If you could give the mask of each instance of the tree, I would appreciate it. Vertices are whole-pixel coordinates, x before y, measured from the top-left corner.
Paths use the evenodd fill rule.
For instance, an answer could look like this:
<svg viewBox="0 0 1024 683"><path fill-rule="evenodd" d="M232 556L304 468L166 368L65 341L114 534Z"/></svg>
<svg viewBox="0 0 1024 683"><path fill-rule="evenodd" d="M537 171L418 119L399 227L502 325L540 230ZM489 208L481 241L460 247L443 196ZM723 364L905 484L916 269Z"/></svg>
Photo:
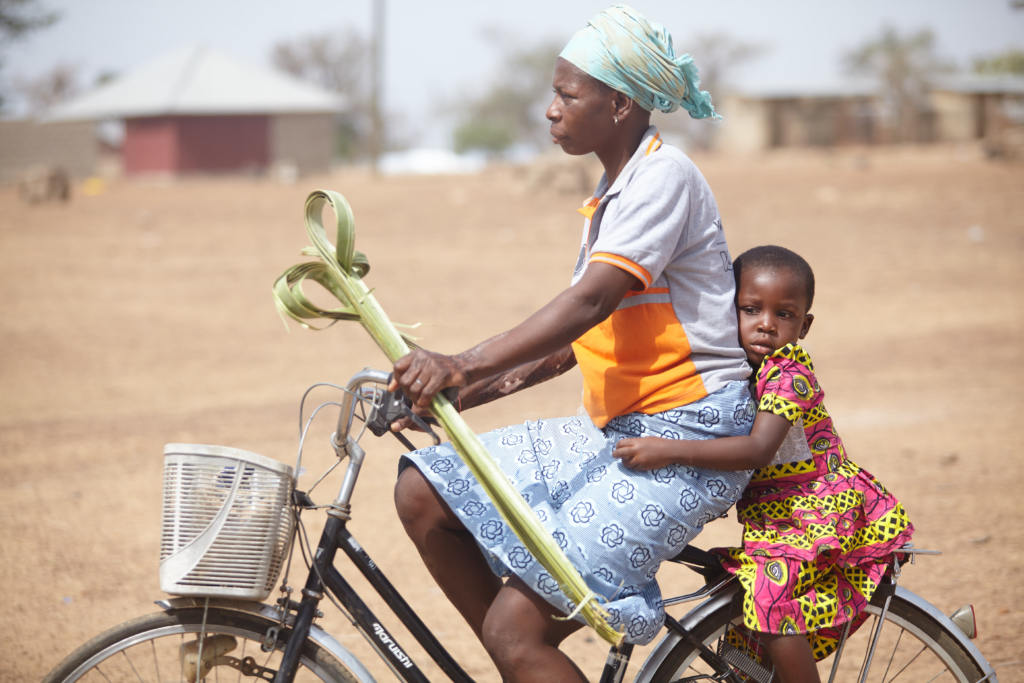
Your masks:
<svg viewBox="0 0 1024 683"><path fill-rule="evenodd" d="M503 53L499 66L491 80L492 84L481 97L467 99L459 108L462 113L453 134L454 146L458 152L477 149L493 154L500 154L516 142L540 149L547 141L547 123L544 118L544 112L551 98L551 85L555 61L561 49L561 44L546 42L526 48L513 47L499 35L491 34L492 41L498 44Z"/></svg>
<svg viewBox="0 0 1024 683"><path fill-rule="evenodd" d="M903 36L895 27L884 27L879 35L846 55L844 61L847 69L854 73L875 76L881 83L885 97L896 116L895 141L917 140L922 114L928 111L928 93L934 76L950 68L935 54L935 41L932 32L927 29Z"/></svg>
<svg viewBox="0 0 1024 683"><path fill-rule="evenodd" d="M340 157L349 159L364 156L368 151L368 137L371 129L370 112L370 87L369 76L370 42L356 30L349 29L343 32L317 34L279 43L274 46L271 56L272 63L281 70L344 96L347 106L345 113L337 119L336 152Z"/></svg>
<svg viewBox="0 0 1024 683"><path fill-rule="evenodd" d="M58 20L59 15L42 7L37 0L0 0L0 67L2 67L2 53L9 45L35 31L48 27ZM4 93L0 91L0 110L4 107L6 100Z"/></svg>
<svg viewBox="0 0 1024 683"><path fill-rule="evenodd" d="M1024 50L1010 49L987 58L979 58L974 60L973 65L974 72L981 75L1024 75Z"/></svg>
<svg viewBox="0 0 1024 683"><path fill-rule="evenodd" d="M0 0L0 46L6 48L11 42L24 37L30 33L47 27L56 22L59 17L58 13L47 10L40 6L37 0Z"/></svg>
<svg viewBox="0 0 1024 683"><path fill-rule="evenodd" d="M498 155L515 143L515 137L511 127L499 122L468 120L458 126L453 133L453 146L456 153L461 154L470 150L480 150L492 155Z"/></svg>
<svg viewBox="0 0 1024 683"><path fill-rule="evenodd" d="M17 79L14 86L24 99L31 115L38 117L42 116L53 106L70 99L79 93L80 89L79 66L61 63L35 78L27 80Z"/></svg>

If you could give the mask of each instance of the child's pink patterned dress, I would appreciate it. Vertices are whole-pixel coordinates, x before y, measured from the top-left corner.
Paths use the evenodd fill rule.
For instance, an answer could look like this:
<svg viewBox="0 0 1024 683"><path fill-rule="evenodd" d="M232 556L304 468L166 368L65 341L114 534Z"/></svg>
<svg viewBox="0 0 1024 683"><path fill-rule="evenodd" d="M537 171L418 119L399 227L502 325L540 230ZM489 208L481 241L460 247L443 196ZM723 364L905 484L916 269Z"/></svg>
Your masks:
<svg viewBox="0 0 1024 683"><path fill-rule="evenodd" d="M848 459L823 403L823 393L814 376L811 358L797 345L784 346L765 359L756 378L760 409L782 416L795 425L770 465L755 471L743 497L737 504L738 520L744 525L743 548L716 548L726 569L737 576L745 589L744 622L749 630L780 634L807 633L817 660L825 658L834 648L846 622L853 620L851 632L864 620L855 618L863 611L890 564L890 555L911 538L913 527L900 503L872 475Z"/></svg>

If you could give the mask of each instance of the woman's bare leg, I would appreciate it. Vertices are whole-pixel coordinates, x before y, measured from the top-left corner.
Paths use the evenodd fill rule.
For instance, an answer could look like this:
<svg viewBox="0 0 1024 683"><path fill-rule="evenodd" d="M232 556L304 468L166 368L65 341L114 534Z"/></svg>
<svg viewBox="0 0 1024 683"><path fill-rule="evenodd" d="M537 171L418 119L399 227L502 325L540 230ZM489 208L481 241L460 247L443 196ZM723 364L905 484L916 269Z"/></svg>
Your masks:
<svg viewBox="0 0 1024 683"><path fill-rule="evenodd" d="M490 607L502 586L501 579L494 574L472 536L415 466L409 466L401 474L396 484L395 499L398 514L410 538L416 546L429 571L446 596L463 616L481 641L484 621Z"/></svg>
<svg viewBox="0 0 1024 683"><path fill-rule="evenodd" d="M579 622L559 620L552 618L564 616L531 589L519 577L511 577L498 594L485 619L483 631L483 643L506 683L570 682L575 681L586 682L586 678L579 669L558 647L565 638L582 627Z"/></svg>
<svg viewBox="0 0 1024 683"><path fill-rule="evenodd" d="M810 645L807 640L805 635L784 635L764 633L757 633L758 638L767 646L770 660L775 665L776 675L774 680L783 683L820 683L820 679Z"/></svg>

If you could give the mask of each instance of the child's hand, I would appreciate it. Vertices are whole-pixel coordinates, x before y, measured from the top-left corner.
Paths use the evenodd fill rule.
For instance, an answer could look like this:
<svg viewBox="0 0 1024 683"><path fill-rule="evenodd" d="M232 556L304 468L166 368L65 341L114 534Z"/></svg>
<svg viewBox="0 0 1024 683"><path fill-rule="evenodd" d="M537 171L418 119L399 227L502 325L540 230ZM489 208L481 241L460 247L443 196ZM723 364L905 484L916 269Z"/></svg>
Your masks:
<svg viewBox="0 0 1024 683"><path fill-rule="evenodd" d="M685 442L655 437L625 438L618 442L613 452L613 457L621 460L623 465L631 469L646 471L658 469L679 462L680 450Z"/></svg>

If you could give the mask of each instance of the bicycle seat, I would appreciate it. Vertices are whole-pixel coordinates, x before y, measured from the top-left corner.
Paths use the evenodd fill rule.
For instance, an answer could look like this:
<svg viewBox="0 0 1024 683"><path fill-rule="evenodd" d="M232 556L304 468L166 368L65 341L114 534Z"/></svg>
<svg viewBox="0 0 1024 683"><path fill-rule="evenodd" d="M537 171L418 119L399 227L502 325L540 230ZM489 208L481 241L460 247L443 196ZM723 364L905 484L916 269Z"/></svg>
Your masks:
<svg viewBox="0 0 1024 683"><path fill-rule="evenodd" d="M687 544L679 554L669 559L670 562L686 565L690 569L706 578L710 578L719 576L725 573L721 564L715 555L699 548Z"/></svg>

